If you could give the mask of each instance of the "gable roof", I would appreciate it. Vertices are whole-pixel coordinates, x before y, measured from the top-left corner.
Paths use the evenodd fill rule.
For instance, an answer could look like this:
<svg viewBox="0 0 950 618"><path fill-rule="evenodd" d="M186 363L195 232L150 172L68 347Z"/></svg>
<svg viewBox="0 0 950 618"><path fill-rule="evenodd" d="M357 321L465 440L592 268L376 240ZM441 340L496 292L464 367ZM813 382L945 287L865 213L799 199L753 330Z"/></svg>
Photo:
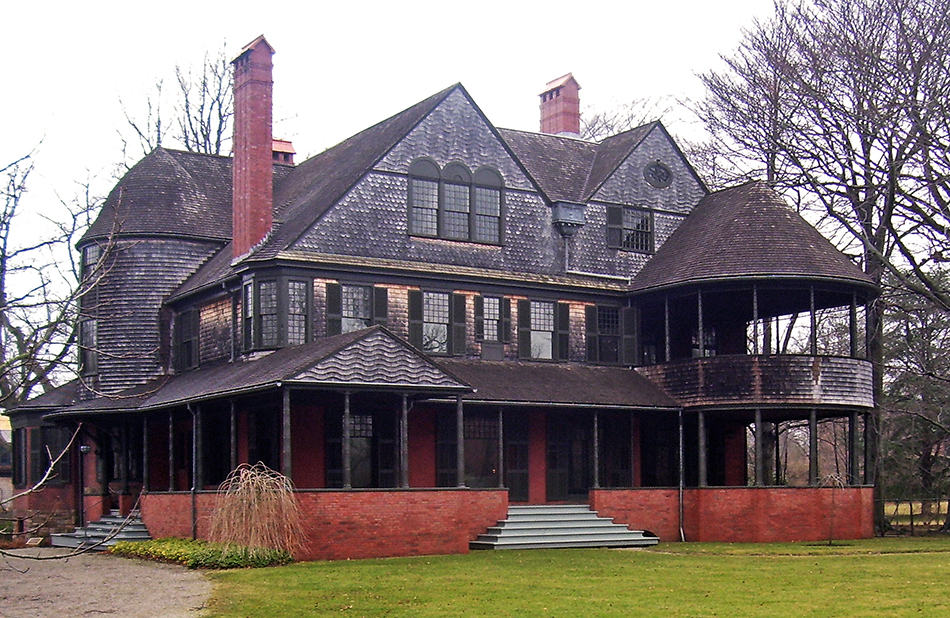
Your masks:
<svg viewBox="0 0 950 618"><path fill-rule="evenodd" d="M598 149L597 143L575 138L508 129L499 129L498 132L516 155L547 199L552 202L561 200L578 202L584 200L586 195L584 191L586 180Z"/></svg>
<svg viewBox="0 0 950 618"><path fill-rule="evenodd" d="M646 290L727 278L745 278L787 276L809 279L844 279L869 287L875 287L871 279L815 229L785 203L783 199L764 182L754 181L706 195L635 277L632 283L632 290Z"/></svg>
<svg viewBox="0 0 950 618"><path fill-rule="evenodd" d="M173 376L165 377L130 390L114 398L103 398L80 403L52 416L83 414L92 411L117 410L143 410L165 408L213 398L232 396L290 385L330 388L375 388L427 392L460 393L472 391L469 385L444 369L382 326L374 326L367 329L325 338L308 344L286 347L260 357L204 367Z"/></svg>

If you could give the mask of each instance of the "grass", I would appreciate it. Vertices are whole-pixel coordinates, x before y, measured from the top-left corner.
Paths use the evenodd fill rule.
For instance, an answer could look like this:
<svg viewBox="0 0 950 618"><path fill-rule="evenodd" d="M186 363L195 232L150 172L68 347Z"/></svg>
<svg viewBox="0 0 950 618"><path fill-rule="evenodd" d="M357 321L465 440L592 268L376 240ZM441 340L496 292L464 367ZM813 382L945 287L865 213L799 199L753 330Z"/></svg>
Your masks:
<svg viewBox="0 0 950 618"><path fill-rule="evenodd" d="M716 544L666 543L649 550L550 550L475 552L468 555L303 563L277 568L209 573L215 587L210 612L217 616L315 615L347 612L356 615L700 615L860 615L947 614L950 610L945 574L950 566L950 539L943 538L853 540L830 547L811 544Z"/></svg>

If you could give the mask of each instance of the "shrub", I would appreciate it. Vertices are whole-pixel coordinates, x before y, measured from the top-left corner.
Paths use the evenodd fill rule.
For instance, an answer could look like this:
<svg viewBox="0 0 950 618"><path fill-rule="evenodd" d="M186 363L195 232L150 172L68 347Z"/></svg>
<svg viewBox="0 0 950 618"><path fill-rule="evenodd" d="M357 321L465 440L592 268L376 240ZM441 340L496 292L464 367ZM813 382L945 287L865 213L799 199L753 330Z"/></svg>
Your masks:
<svg viewBox="0 0 950 618"><path fill-rule="evenodd" d="M263 567L287 564L294 560L288 551L260 548L253 548L233 544L215 543L199 540L190 540L175 538L164 538L149 541L133 542L125 541L116 543L109 551L114 555L182 564L190 568L219 569Z"/></svg>

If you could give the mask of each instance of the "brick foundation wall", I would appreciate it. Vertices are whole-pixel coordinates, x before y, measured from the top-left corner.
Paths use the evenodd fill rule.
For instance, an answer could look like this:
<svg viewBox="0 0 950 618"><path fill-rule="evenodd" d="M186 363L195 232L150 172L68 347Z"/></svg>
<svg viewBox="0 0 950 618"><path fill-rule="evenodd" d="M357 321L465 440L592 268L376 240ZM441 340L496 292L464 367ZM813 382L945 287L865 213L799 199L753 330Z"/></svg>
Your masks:
<svg viewBox="0 0 950 618"><path fill-rule="evenodd" d="M417 490L301 491L296 494L302 512L308 538L306 545L296 558L306 560L343 559L415 555L467 553L469 540L506 516L508 504L507 490ZM191 538L191 495L187 493L159 493L142 496L142 515L151 535L156 538L171 536ZM206 539L215 493L198 493L198 537Z"/></svg>
<svg viewBox="0 0 950 618"><path fill-rule="evenodd" d="M687 541L726 542L776 542L817 541L831 538L838 539L869 538L873 536L873 491L872 487L824 488L743 488L722 488L686 489L684 495L684 528ZM679 540L677 489L661 489L591 490L591 506L601 514L635 529L645 529L656 533L663 542Z"/></svg>

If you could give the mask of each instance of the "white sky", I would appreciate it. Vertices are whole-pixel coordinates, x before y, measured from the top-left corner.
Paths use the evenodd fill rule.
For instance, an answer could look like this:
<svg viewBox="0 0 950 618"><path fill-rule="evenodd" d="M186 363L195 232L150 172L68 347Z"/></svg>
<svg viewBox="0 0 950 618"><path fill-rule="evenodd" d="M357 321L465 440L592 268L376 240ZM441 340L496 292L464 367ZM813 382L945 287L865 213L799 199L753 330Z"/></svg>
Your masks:
<svg viewBox="0 0 950 618"><path fill-rule="evenodd" d="M173 87L173 66L200 65L205 51L216 52L225 41L231 57L261 32L275 48L275 136L293 140L300 161L454 83L461 82L496 126L538 130L538 95L546 82L571 70L581 85L581 108L609 109L638 97L699 97L702 91L695 74L719 65L719 53L730 53L737 45L742 28L771 12L772 0L613 2L590 0L531 2L373 2L368 0L324 2L206 2L202 1L90 2L14 2L0 10L4 31L0 44L5 73L0 100L0 166L38 146L27 206L39 210L54 196L71 197L77 182L91 176L103 194L113 183L110 176L121 155L116 131L124 126L119 97L133 115L144 115L144 102L157 78L164 77L167 91Z"/></svg>

